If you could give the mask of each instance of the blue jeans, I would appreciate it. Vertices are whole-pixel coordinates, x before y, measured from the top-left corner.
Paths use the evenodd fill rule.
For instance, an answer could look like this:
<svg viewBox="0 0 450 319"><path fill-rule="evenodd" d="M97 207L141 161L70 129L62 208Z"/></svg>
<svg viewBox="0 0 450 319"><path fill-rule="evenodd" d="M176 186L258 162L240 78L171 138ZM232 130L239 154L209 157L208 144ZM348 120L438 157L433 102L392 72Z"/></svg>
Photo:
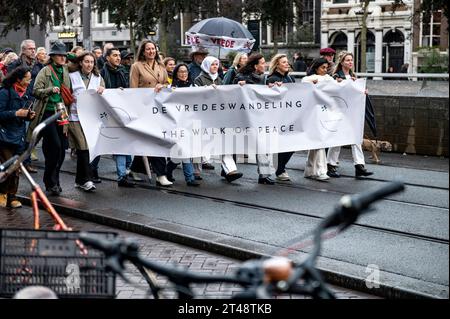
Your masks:
<svg viewBox="0 0 450 319"><path fill-rule="evenodd" d="M123 179L126 178L127 174L126 170L131 166L132 160L131 156L129 155L113 155L113 157L116 163L116 169L118 178L118 182L119 181Z"/></svg>
<svg viewBox="0 0 450 319"><path fill-rule="evenodd" d="M185 177L185 181L187 182L191 182L195 181L194 172L194 167L192 162L184 163L183 161L182 165L183 169L183 173Z"/></svg>

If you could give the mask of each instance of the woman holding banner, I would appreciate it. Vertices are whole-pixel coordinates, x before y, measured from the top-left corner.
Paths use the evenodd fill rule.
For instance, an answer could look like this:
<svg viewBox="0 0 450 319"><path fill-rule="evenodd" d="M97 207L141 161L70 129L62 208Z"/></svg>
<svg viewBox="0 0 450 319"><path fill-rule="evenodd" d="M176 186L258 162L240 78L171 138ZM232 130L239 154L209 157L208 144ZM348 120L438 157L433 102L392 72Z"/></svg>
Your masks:
<svg viewBox="0 0 450 319"><path fill-rule="evenodd" d="M304 172L304 177L314 179L320 181L325 181L329 179L329 177L327 174L327 169L326 154L325 149L316 149L314 150L309 150ZM318 82L335 81L331 76L327 74L329 63L326 59L322 58L318 58L313 61L311 66L308 71L308 76L302 78L302 82L317 84Z"/></svg>
<svg viewBox="0 0 450 319"><path fill-rule="evenodd" d="M173 181L172 171L176 168L180 161L182 162L183 173L185 177L186 185L189 186L200 186L200 183L195 180L199 179L194 173L194 167L191 159L179 159L177 160L173 159L169 159L167 166L167 176L169 180ZM171 84L172 88L183 87L189 87L193 86L193 83L189 76L188 64L182 63L176 66L173 71L173 78Z"/></svg>
<svg viewBox="0 0 450 319"><path fill-rule="evenodd" d="M290 68L289 61L286 54L277 54L271 59L269 67L269 74L267 80L269 86L275 84L279 86L283 83L295 83L295 79L289 75ZM276 179L279 181L290 181L290 178L285 169L286 165L294 153L295 152L285 152L278 154L278 166L276 172Z"/></svg>
<svg viewBox="0 0 450 319"><path fill-rule="evenodd" d="M137 54L137 61L131 66L130 73L130 88L153 88L157 91L161 90L161 88L168 84L168 75L164 65L161 61L156 43L149 40L143 40L140 45ZM173 185L173 183L167 179L167 168L166 159L163 157L149 157L151 165L157 177L156 180L156 185L165 187ZM135 172L142 172L143 160L147 160L139 156L135 156L132 165L131 170Z"/></svg>
<svg viewBox="0 0 450 319"><path fill-rule="evenodd" d="M349 52L344 51L340 53L337 65L333 72L333 77L336 81L341 82L345 80L356 80L356 75L353 71L353 54ZM369 172L364 166L365 165L364 156L361 145L351 145L352 151L353 160L355 167L355 177L362 177L369 176L373 174L373 172ZM333 177L338 177L340 176L337 170L337 164L339 160L339 154L341 151L340 145L335 147L329 147L327 157L328 176Z"/></svg>
<svg viewBox="0 0 450 319"><path fill-rule="evenodd" d="M344 80L356 80L356 76L353 70L353 54L349 52L344 51L340 53L338 60L338 64L333 72L333 78L340 82ZM365 163L364 156L361 145L351 145L352 154L355 168L355 178L369 176L373 174L373 172L370 172L364 167ZM327 166L328 170L327 174L331 177L338 177L340 176L337 170L337 165L339 157L341 146L329 148L327 156Z"/></svg>
<svg viewBox="0 0 450 319"><path fill-rule="evenodd" d="M223 84L226 85L234 84L234 80L240 68L242 68L247 63L248 59L248 57L246 53L238 52L240 53L237 53L233 61L232 65L226 73L223 80Z"/></svg>
<svg viewBox="0 0 450 319"><path fill-rule="evenodd" d="M265 85L264 80L265 64L265 60L262 54L258 53L252 53L248 58L246 65L239 68L239 72L236 76L234 80L234 84L238 84L242 85L247 84L254 84ZM257 154L256 157L258 168L258 175L259 173L258 183L268 185L274 185L275 181L270 177L273 172L272 154Z"/></svg>
<svg viewBox="0 0 450 319"><path fill-rule="evenodd" d="M195 79L194 84L197 86L221 85L222 81L218 73L220 63L218 59L212 56L207 56L203 61L201 65L202 71L200 75ZM237 171L237 167L232 155L226 154L228 155L222 155L222 167L221 176L225 178L229 183L243 176L243 174Z"/></svg>
<svg viewBox="0 0 450 319"><path fill-rule="evenodd" d="M87 192L94 191L96 188L92 180L92 172L89 163L89 149L78 115L77 100L70 106L69 113L69 144L71 148L76 150L77 158L77 165L75 181L75 187L79 188ZM101 95L105 88L105 84L95 64L96 62L94 53L88 52L82 52L74 61L76 71L69 74L72 86L74 96L77 98L81 93L87 90L94 90Z"/></svg>

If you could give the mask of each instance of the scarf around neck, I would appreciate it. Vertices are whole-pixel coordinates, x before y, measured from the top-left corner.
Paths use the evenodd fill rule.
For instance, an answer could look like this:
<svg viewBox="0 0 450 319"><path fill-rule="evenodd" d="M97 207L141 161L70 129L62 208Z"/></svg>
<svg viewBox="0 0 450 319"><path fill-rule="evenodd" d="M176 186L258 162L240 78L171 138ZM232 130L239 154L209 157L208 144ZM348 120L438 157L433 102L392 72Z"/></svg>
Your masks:
<svg viewBox="0 0 450 319"><path fill-rule="evenodd" d="M21 97L23 97L26 92L27 89L28 88L23 86L19 83L17 82L13 84L13 87L17 94Z"/></svg>

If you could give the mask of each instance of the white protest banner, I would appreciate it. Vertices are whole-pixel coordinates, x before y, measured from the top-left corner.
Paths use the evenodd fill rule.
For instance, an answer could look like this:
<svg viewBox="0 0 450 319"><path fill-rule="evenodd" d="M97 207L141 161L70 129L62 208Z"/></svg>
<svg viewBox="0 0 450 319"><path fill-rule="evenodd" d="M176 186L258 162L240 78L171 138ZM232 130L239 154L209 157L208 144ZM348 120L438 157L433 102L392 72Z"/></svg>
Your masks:
<svg viewBox="0 0 450 319"><path fill-rule="evenodd" d="M158 93L151 89L108 89L101 95L91 91L84 92L78 98L78 114L89 146L91 159L98 155L111 154L147 155L178 158L185 158L226 154L262 154L314 149L343 145L361 144L363 136L365 105L365 80L337 82L332 81L315 84L307 83L284 84L270 88L262 85L237 85L164 89Z"/></svg>
<svg viewBox="0 0 450 319"><path fill-rule="evenodd" d="M195 47L219 47L230 50L250 52L256 40L252 39L240 38L232 38L224 36L217 36L195 33L185 32L186 44Z"/></svg>

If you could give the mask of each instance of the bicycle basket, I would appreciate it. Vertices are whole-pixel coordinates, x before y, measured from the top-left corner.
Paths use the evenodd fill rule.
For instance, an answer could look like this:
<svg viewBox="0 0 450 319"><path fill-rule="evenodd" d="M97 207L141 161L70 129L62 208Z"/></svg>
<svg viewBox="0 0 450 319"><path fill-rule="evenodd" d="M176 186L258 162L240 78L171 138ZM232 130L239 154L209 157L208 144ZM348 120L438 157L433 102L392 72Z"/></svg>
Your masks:
<svg viewBox="0 0 450 319"><path fill-rule="evenodd" d="M82 251L76 241L80 233L72 231L63 231L16 229L0 229L0 295L4 297L11 297L19 290L27 286L36 285L46 286L51 289L61 298L115 298L115 273L105 271L105 258L103 253L97 250L88 248L86 253ZM111 240L118 234L109 232L94 232L99 236Z"/></svg>

